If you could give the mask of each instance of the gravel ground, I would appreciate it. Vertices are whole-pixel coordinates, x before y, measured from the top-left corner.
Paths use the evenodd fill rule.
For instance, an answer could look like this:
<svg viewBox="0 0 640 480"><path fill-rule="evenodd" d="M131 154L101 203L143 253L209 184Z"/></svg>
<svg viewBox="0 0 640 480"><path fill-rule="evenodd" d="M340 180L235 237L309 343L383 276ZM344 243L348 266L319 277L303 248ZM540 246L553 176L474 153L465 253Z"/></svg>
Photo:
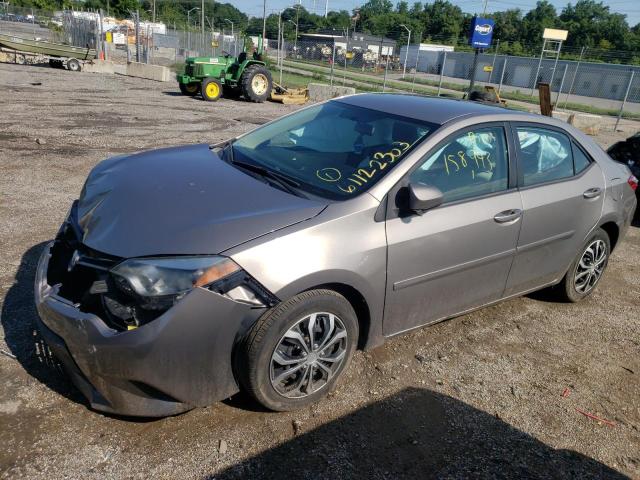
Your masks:
<svg viewBox="0 0 640 480"><path fill-rule="evenodd" d="M176 86L106 75L78 74L41 67L0 64L0 288L2 336L0 343L0 477L5 478L249 478L458 478L462 477L613 478L640 478L640 333L637 320L640 301L640 228L632 228L611 259L609 270L594 295L578 305L556 304L539 295L516 299L390 340L377 350L357 353L343 380L329 398L305 410L292 413L265 413L243 395L171 418L147 420L119 418L92 412L46 352L34 330L33 280L35 263L45 241L52 238L90 169L101 159L115 154L184 143L219 141L296 108L268 103L257 105L225 99L214 105L179 95ZM598 140L606 145L629 134L606 132ZM608 420L612 425L588 418L576 408Z"/></svg>

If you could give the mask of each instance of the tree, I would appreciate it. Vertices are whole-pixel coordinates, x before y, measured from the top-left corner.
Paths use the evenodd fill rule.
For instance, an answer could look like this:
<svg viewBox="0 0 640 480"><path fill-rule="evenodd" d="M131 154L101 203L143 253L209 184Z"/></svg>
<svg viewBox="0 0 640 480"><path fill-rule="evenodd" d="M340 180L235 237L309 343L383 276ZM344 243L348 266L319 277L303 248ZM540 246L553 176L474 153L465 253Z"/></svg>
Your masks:
<svg viewBox="0 0 640 480"><path fill-rule="evenodd" d="M554 6L547 0L539 0L535 8L529 11L525 16L522 23L523 27L523 34L521 38L527 44L537 44L541 42L543 32L545 28L555 28L559 24L556 11Z"/></svg>
<svg viewBox="0 0 640 480"><path fill-rule="evenodd" d="M435 38L450 39L456 39L464 32L465 20L465 16L460 7L454 5L446 0L435 0L433 3L425 5L422 17L425 29L425 34Z"/></svg>
<svg viewBox="0 0 640 480"><path fill-rule="evenodd" d="M560 16L563 25L570 33L567 43L568 45L585 46L590 47L609 44L613 47L621 49L627 47L630 34L629 28L624 15L610 13L609 8L602 3L591 0L579 0L575 6L567 5L563 10Z"/></svg>
<svg viewBox="0 0 640 480"><path fill-rule="evenodd" d="M498 39L502 42L511 42L519 40L522 34L522 28L523 21L521 9L510 9L502 12L495 12L492 16L495 22L494 38Z"/></svg>

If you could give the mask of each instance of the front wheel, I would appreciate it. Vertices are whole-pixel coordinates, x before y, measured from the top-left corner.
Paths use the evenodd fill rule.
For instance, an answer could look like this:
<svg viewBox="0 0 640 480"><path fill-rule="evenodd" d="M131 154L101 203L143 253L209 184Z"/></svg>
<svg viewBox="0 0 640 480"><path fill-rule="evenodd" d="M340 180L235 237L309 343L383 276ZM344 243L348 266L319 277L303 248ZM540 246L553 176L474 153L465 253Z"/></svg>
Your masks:
<svg viewBox="0 0 640 480"><path fill-rule="evenodd" d="M240 383L249 394L265 407L275 411L288 411L304 407L324 397L332 388L338 378L348 365L357 343L358 331L357 317L351 305L342 295L330 290L313 290L299 294L268 312L256 322L247 336L240 353L239 371Z"/></svg>
<svg viewBox="0 0 640 480"><path fill-rule="evenodd" d="M217 101L222 95L222 91L223 91L221 82L215 78L205 78L202 83L201 88L201 93L204 100L209 101Z"/></svg>
<svg viewBox="0 0 640 480"><path fill-rule="evenodd" d="M607 266L610 252L610 242L608 234L603 229L597 229L582 247L575 258L565 276L557 288L562 299L574 303L579 301L591 294L600 280Z"/></svg>

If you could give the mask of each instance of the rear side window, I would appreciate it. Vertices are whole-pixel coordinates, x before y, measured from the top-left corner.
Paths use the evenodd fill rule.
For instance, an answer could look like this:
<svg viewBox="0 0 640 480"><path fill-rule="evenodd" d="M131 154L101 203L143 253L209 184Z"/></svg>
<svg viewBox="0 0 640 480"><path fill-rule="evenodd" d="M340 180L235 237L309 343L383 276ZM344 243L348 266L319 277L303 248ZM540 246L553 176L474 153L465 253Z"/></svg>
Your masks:
<svg viewBox="0 0 640 480"><path fill-rule="evenodd" d="M574 143L573 146L573 151L574 165L575 173L577 174L581 172L587 168L591 162L590 158Z"/></svg>
<svg viewBox="0 0 640 480"><path fill-rule="evenodd" d="M523 174L524 186L529 186L574 176L574 170L571 143L567 136L558 132L536 127L517 127L518 143L520 151L520 157Z"/></svg>
<svg viewBox="0 0 640 480"><path fill-rule="evenodd" d="M429 153L418 168L411 173L410 181L436 187L443 192L445 202L454 201L488 194L506 190L508 185L508 156L505 133L503 127L488 127L475 129L458 136L444 145Z"/></svg>

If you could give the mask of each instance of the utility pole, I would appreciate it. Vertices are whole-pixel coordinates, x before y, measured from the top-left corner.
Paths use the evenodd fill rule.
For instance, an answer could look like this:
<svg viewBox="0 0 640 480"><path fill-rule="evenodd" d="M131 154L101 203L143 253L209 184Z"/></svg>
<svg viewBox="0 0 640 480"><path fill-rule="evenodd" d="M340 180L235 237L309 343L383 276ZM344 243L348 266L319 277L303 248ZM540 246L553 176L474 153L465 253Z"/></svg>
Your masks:
<svg viewBox="0 0 640 480"><path fill-rule="evenodd" d="M262 37L263 43L266 42L266 22L267 18L266 13L266 0L263 0L263 24Z"/></svg>
<svg viewBox="0 0 640 480"><path fill-rule="evenodd" d="M403 27L408 31L407 48L405 54L405 60L403 66L403 73L402 78L404 79L405 78L406 70L406 66L408 58L409 46L410 48L411 31L406 25L402 24L399 25Z"/></svg>
<svg viewBox="0 0 640 480"><path fill-rule="evenodd" d="M298 24L297 22L293 22L293 20L289 19L287 21L295 25L296 29L295 31L294 46L294 56L296 55L297 49L297 44L298 28Z"/></svg>
<svg viewBox="0 0 640 480"><path fill-rule="evenodd" d="M156 21L156 0L153 0L152 15L152 22L155 23Z"/></svg>
<svg viewBox="0 0 640 480"><path fill-rule="evenodd" d="M234 40L234 56L238 55L237 54L237 46L236 48L237 43L235 38L234 29L234 22L229 19L226 18L223 20L231 24L231 34Z"/></svg>
<svg viewBox="0 0 640 480"><path fill-rule="evenodd" d="M329 0L326 0L325 3L325 13L324 17L327 18L328 14L328 6Z"/></svg>
<svg viewBox="0 0 640 480"><path fill-rule="evenodd" d="M204 0L201 0L201 45L204 50L205 25L205 5Z"/></svg>

